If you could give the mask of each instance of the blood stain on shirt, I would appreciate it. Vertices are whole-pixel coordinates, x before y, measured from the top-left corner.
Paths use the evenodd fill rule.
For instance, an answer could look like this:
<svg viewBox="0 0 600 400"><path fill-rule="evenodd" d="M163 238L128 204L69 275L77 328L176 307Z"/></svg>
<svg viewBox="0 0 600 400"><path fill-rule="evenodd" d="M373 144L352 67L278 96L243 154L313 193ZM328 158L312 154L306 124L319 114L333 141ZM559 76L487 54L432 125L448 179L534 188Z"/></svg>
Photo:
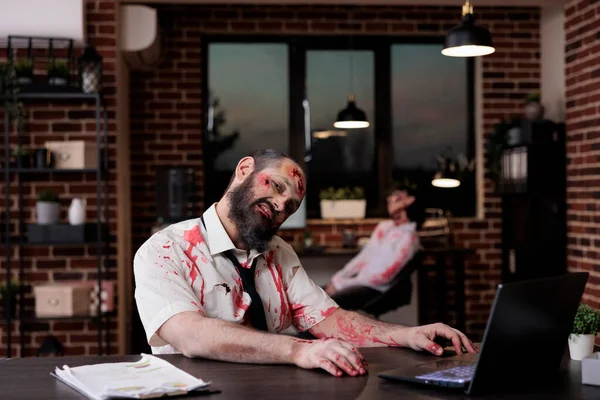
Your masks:
<svg viewBox="0 0 600 400"><path fill-rule="evenodd" d="M274 257L274 251L272 251L267 255L268 266L267 266L271 274L276 289L279 295L280 301L281 312L279 320L279 328L282 328L285 324L285 319L287 318L288 310L286 300L285 291L281 266L272 262Z"/></svg>
<svg viewBox="0 0 600 400"><path fill-rule="evenodd" d="M326 317L325 318L329 316L334 312L336 311L337 307L333 306L325 310L320 312L322 317Z"/></svg>
<svg viewBox="0 0 600 400"><path fill-rule="evenodd" d="M291 305L292 317L295 325L302 327L306 327L315 325L316 321L314 317L306 314L306 307L304 304L296 303Z"/></svg>

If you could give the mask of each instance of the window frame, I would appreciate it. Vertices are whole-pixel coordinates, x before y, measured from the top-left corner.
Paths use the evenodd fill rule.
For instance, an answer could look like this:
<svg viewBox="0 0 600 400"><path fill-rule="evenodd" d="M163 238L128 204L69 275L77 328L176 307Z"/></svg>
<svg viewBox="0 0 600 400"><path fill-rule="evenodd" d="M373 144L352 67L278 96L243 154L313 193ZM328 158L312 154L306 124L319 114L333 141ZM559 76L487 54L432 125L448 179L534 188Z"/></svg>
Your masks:
<svg viewBox="0 0 600 400"><path fill-rule="evenodd" d="M202 116L203 126L201 135L206 136L206 124L208 112L208 77L208 46L214 43L275 43L288 45L289 146L289 153L304 169L306 165L305 159L306 151L304 132L304 113L302 102L306 95L306 52L312 50L370 50L374 52L374 102L375 114L372 118L374 123L375 144L373 173L377 176L378 200L376 206L367 211L367 217L378 218L387 217L386 202L383 195L392 184L393 161L392 100L392 70L391 59L392 45L401 44L443 44L443 36L387 36L363 34L359 35L313 36L252 34L248 35L224 34L212 34L208 33L201 36L202 72L201 88L203 105ZM467 125L467 158L472 159L476 156L475 107L475 92L476 66L474 58L468 58L466 70ZM478 217L478 186L476 183L473 213L466 218ZM316 211L307 209L307 218L313 218ZM203 197L206 201L206 180L205 180ZM476 163L475 177L480 163ZM203 154L205 142L203 139Z"/></svg>

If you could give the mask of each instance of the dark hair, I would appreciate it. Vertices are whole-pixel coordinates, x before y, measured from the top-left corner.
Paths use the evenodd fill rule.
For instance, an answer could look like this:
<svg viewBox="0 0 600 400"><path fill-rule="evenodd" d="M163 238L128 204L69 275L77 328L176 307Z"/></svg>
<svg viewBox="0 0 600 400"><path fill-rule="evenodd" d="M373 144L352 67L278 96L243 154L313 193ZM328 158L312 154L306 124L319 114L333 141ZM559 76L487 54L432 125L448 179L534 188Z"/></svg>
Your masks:
<svg viewBox="0 0 600 400"><path fill-rule="evenodd" d="M260 150L257 150L249 155L254 159L255 165L255 170L260 171L266 168L276 165L280 164L283 159L288 159L294 162L297 162L283 152L278 151L274 149L264 149Z"/></svg>
<svg viewBox="0 0 600 400"><path fill-rule="evenodd" d="M416 194L416 189L414 185L410 185L409 183L403 183L395 182L391 187L388 192L388 195L394 192L395 191L406 191L409 196L415 196Z"/></svg>
<svg viewBox="0 0 600 400"><path fill-rule="evenodd" d="M248 155L253 158L255 163L255 167L253 173L259 172L266 168L271 167L275 165L279 165L283 159L287 159L297 164L296 161L286 154L277 150L273 149L263 149L257 150ZM228 185L226 191L229 189L235 177L235 170L231 177ZM305 171L300 167L299 167L302 171L306 177Z"/></svg>

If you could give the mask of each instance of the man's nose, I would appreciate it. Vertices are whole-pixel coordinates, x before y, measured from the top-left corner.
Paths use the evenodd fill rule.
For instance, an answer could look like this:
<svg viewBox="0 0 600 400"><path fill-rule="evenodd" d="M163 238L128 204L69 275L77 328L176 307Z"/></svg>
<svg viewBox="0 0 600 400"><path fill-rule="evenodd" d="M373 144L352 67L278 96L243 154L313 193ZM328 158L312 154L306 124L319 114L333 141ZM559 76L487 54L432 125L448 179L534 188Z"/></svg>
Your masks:
<svg viewBox="0 0 600 400"><path fill-rule="evenodd" d="M278 196L274 198L272 203L274 208L276 212L281 213L284 209L283 205L284 203L283 198L282 200L281 196Z"/></svg>

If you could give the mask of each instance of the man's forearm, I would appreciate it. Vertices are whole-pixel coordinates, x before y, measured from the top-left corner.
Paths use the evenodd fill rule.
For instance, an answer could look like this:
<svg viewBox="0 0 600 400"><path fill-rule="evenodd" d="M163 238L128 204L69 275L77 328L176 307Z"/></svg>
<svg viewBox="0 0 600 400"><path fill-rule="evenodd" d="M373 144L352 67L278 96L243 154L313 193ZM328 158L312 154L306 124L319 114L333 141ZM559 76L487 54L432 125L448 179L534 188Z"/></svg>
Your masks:
<svg viewBox="0 0 600 400"><path fill-rule="evenodd" d="M407 329L402 326L381 322L357 313L348 311L339 309L311 329L311 333L318 338L335 338L343 340L360 347L369 347L386 346L403 347L407 346L404 333Z"/></svg>
<svg viewBox="0 0 600 400"><path fill-rule="evenodd" d="M278 335L261 332L233 323L211 318L198 318L190 322L187 331L193 333L181 342L182 352L189 357L200 357L224 361L250 363L294 363L295 355L302 341L288 336Z"/></svg>

